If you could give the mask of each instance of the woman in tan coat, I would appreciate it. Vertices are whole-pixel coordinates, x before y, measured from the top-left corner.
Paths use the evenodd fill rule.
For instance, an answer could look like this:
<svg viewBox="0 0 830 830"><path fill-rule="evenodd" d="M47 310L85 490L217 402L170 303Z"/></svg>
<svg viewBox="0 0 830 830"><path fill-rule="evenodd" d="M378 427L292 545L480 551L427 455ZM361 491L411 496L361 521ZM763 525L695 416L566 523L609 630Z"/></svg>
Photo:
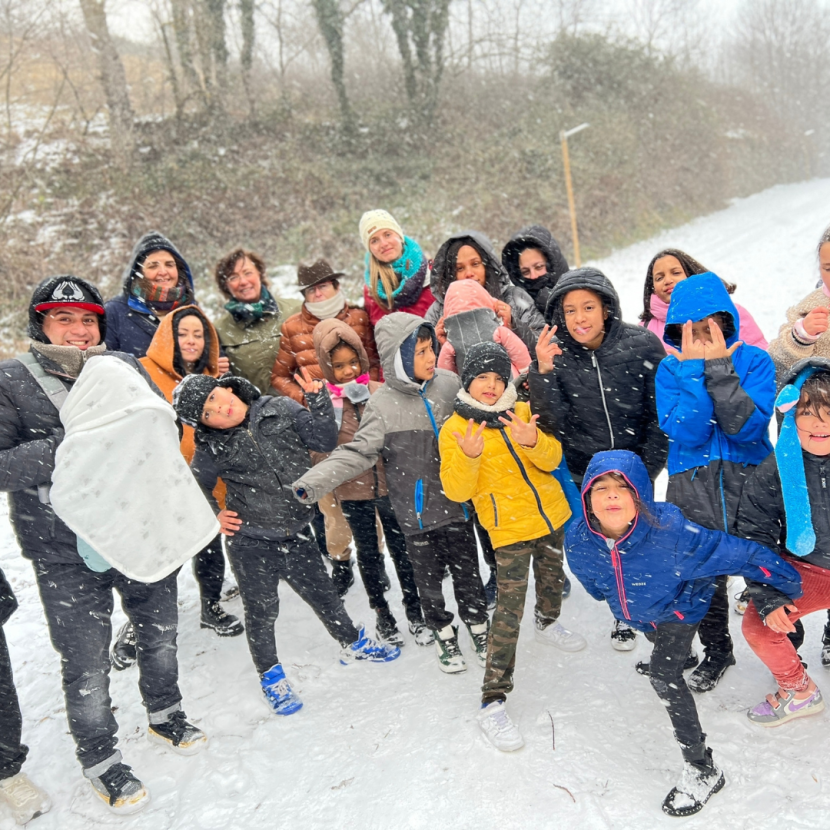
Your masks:
<svg viewBox="0 0 830 830"><path fill-rule="evenodd" d="M382 554L380 550L375 515L379 517L401 586L409 628L419 645L427 645L432 641L431 632L425 626L411 563L408 557L405 539L396 519L388 496L383 462L379 458L374 467L337 487L334 492L354 537L359 569L371 606L377 615L376 632L379 639L401 646L404 642L384 594ZM371 379L369 359L360 337L348 324L336 318L319 322L314 331L313 340L316 355L331 398L339 428L338 445L351 442L359 428L369 397L381 385ZM311 453L316 464L329 455Z"/></svg>

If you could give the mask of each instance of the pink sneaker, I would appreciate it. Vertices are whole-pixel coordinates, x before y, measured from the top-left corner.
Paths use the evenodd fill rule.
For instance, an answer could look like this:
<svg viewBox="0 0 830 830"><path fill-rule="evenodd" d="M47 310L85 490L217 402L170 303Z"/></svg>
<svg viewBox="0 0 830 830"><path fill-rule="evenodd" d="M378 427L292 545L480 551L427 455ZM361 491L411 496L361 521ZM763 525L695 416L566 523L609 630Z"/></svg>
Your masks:
<svg viewBox="0 0 830 830"><path fill-rule="evenodd" d="M748 711L747 715L750 721L760 726L767 728L779 726L791 720L820 713L824 708L824 702L818 686L807 699L796 700L794 691L789 691L783 694L780 691L774 695L768 695L764 701Z"/></svg>

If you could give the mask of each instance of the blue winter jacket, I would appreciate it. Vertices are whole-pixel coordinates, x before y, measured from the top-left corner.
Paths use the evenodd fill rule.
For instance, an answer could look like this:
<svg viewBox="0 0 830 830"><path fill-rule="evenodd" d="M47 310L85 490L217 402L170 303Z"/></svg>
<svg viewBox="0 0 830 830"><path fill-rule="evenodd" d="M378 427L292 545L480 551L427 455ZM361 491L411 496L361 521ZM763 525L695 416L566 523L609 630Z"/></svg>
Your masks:
<svg viewBox="0 0 830 830"><path fill-rule="evenodd" d="M607 601L615 617L642 631L652 630L661 623L674 622L697 623L706 615L714 592L716 577L723 575L737 575L772 586L793 599L801 596L801 580L796 570L766 547L719 531L706 529L687 520L674 504L654 502L651 482L641 459L632 452L615 450L597 453L590 462L582 486L582 515L567 529L565 549L570 570L595 599ZM616 541L606 538L588 519L585 497L594 479L608 472L618 472L623 475L653 518L653 525L640 513L625 535Z"/></svg>
<svg viewBox="0 0 830 830"><path fill-rule="evenodd" d="M661 362L656 375L655 390L660 427L669 437L668 466L670 477L667 499L681 508L687 517L709 528L734 532L741 491L748 475L772 452L768 431L776 392L774 363L766 352L756 347L743 344L729 357L708 360L698 359L681 361L671 354ZM709 272L683 280L673 290L663 341L680 349L681 325L690 320L696 322L721 311L729 318L723 332L728 347L738 340L739 315L721 280Z"/></svg>

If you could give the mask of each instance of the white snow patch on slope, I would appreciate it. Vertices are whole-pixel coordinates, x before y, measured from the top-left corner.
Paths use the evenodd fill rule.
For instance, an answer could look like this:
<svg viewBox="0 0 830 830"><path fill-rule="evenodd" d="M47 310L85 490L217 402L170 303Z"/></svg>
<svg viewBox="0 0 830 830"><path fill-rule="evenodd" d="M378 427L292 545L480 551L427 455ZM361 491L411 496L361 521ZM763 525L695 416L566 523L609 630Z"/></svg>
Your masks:
<svg viewBox="0 0 830 830"><path fill-rule="evenodd" d="M225 640L199 628L198 593L187 568L180 577L179 670L186 711L212 738L207 752L192 758L177 757L148 742L135 669L112 675L111 689L125 759L150 788L154 799L148 811L131 818L115 818L92 796L75 760L60 688L59 659L51 647L30 564L21 558L4 507L0 504L0 559L22 606L6 626L24 718L24 739L32 749L25 770L52 794L54 808L30 826L39 830L80 830L97 826L129 830L302 828L415 829L549 828L583 830L678 827L658 806L679 775L680 759L666 714L647 681L632 669L651 650L641 637L635 652L620 655L610 648L611 613L588 597L577 583L563 608L562 622L587 636L587 650L570 656L534 642L531 601L527 605L509 708L527 741L524 750L504 755L486 745L476 725L482 671L471 664L465 676L441 675L431 649L419 649L408 635L401 659L389 665L339 666L337 647L308 607L284 584L277 633L282 660L305 705L300 713L281 720L265 709L244 638ZM699 815L683 822L684 828L813 828L830 826L830 801L823 781L830 781L830 716L824 715L765 732L748 724L744 712L774 689L770 674L750 652L740 632L740 617L730 618L738 661L715 691L697 699L704 729L728 784ZM751 310L769 338L774 335L787 307L816 284L815 248L819 233L830 220L830 179L779 187L737 202L727 209L617 253L599 263L620 289L627 319L634 320L647 262L661 246L679 245L740 287L736 298ZM819 662L822 613L806 619L807 640L802 652L819 684L830 688ZM370 623L373 617L361 586L354 586L345 601L352 618ZM398 586L387 595L399 623L405 624ZM0 830L16 826L0 806ZM469 659L473 649L463 631L460 645ZM121 609L115 611L115 628L123 619ZM228 610L241 614L239 599Z"/></svg>

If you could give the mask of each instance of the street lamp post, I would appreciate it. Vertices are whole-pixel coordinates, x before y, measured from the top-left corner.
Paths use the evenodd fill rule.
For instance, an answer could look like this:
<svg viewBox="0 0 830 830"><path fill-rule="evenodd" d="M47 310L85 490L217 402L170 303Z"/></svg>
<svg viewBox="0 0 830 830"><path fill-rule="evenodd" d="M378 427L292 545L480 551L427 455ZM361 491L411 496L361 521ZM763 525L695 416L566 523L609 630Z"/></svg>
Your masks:
<svg viewBox="0 0 830 830"><path fill-rule="evenodd" d="M584 123L570 130L560 132L560 138L562 149L563 163L571 222L573 243L574 258L576 267L581 267L581 260L578 236L577 222L571 175L568 145L568 138L576 134L589 127L589 123Z"/></svg>

